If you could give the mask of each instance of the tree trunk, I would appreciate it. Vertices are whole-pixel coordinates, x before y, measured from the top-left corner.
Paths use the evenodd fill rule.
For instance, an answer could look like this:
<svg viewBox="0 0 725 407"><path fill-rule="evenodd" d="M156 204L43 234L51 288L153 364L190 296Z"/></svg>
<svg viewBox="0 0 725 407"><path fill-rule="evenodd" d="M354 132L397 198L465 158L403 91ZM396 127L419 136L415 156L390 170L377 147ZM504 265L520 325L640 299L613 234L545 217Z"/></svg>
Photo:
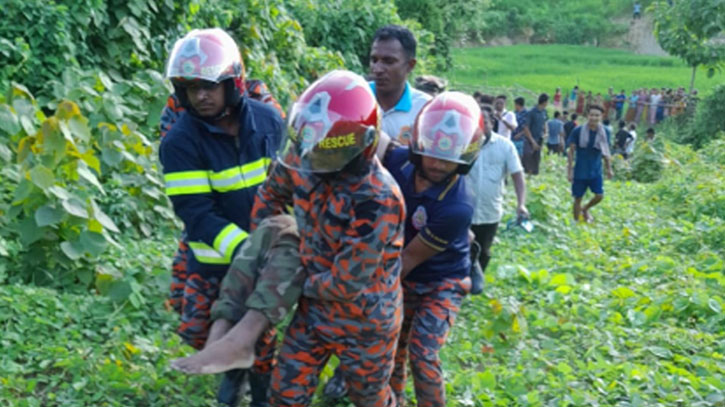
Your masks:
<svg viewBox="0 0 725 407"><path fill-rule="evenodd" d="M692 72L691 81L690 85L689 94L692 95L694 88L695 80L697 65L694 65L692 68Z"/></svg>

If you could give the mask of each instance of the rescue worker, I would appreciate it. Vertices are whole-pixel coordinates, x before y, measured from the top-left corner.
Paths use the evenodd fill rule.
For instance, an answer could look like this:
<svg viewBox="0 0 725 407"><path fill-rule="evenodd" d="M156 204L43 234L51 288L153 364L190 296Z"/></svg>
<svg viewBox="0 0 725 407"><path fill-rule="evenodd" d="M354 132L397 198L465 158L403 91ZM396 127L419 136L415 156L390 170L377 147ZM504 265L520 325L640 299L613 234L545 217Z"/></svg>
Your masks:
<svg viewBox="0 0 725 407"><path fill-rule="evenodd" d="M484 140L484 123L479 106L472 97L458 92L445 92L438 95L421 110L414 127L410 148L391 146L385 156L384 163L403 190L408 215L405 224L405 248L402 254L402 280L404 304L404 319L395 360L395 367L391 384L401 406L404 402L404 392L406 376L406 358L410 360L418 406L446 406L442 367L438 354L444 344L464 297L471 289L470 271L471 267L469 233L473 212L473 197L463 175L467 174L479 153Z"/></svg>
<svg viewBox="0 0 725 407"><path fill-rule="evenodd" d="M170 198L175 212L184 223L191 251L188 255L181 308L181 325L178 331L185 342L198 349L202 348L208 335L210 306L218 296L220 282L239 247L248 234L250 213L257 186L264 181L267 168L279 144L284 125L279 115L273 108L244 96L244 68L236 43L227 33L220 29L192 30L175 43L167 64L166 77L171 80L180 105L185 109L163 139L160 148L160 157L163 167L167 194ZM259 354L250 381L254 406L266 405L266 389L273 361L274 335L270 331L260 339ZM236 405L239 377L235 377L231 386L223 386L219 395L219 402L230 405Z"/></svg>
<svg viewBox="0 0 725 407"><path fill-rule="evenodd" d="M387 145L383 162L401 187L406 202L405 247L402 253L402 281L405 317L401 332L391 384L400 405L404 403L404 392L406 376L405 364L409 354L418 406L445 406L445 395L439 353L459 309L462 299L471 289L471 275L478 259L470 256L470 230L474 205L473 197L462 175L467 174L479 153L484 140L483 118L477 103L472 97L458 92L443 92L422 108L414 126L410 149L393 142ZM345 385L337 371L324 390L327 397L343 397L345 393ZM333 384L342 390L332 396L328 390Z"/></svg>
<svg viewBox="0 0 725 407"><path fill-rule="evenodd" d="M308 406L317 386L319 374L332 353L338 357L343 375L349 386L349 398L358 406L395 406L389 382L397 338L402 318L400 278L400 253L403 243L404 204L400 189L375 155L380 129L381 114L373 94L362 77L347 71L333 71L310 86L295 103L289 117L289 131L269 176L259 189L252 212L253 226L269 216L285 213L287 205L292 205L301 239L300 250L301 261L306 277L297 309L287 330L272 377L270 404L276 406Z"/></svg>

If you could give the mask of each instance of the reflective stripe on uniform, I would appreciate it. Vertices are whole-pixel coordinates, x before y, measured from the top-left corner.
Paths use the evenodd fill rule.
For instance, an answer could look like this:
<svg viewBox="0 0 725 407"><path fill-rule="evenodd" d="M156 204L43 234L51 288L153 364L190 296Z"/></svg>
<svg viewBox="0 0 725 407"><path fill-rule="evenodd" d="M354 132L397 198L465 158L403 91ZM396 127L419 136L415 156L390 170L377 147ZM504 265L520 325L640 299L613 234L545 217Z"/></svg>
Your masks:
<svg viewBox="0 0 725 407"><path fill-rule="evenodd" d="M229 260L230 263L232 255L237 246L248 236L248 233L241 229L233 223L230 223L220 232L214 240L214 247L218 253L222 254L224 258Z"/></svg>
<svg viewBox="0 0 725 407"><path fill-rule="evenodd" d="M266 156L256 161L249 163L242 166L234 167L218 172L211 172L209 176L211 183L211 187L216 191L225 192L242 189L255 186L262 183L266 176L266 170L272 160Z"/></svg>
<svg viewBox="0 0 725 407"><path fill-rule="evenodd" d="M207 171L183 171L164 174L165 186L166 192L168 196L191 194L206 193L211 193L211 187L209 183L208 175Z"/></svg>
<svg viewBox="0 0 725 407"><path fill-rule="evenodd" d="M210 264L217 264L222 265L231 263L230 259L228 259L223 256L216 250L210 246L202 242L189 242L189 247L191 248L196 259L199 263Z"/></svg>
<svg viewBox="0 0 725 407"><path fill-rule="evenodd" d="M272 160L266 156L256 161L240 166L236 166L219 172L205 171L188 171L168 173L164 175L166 186L166 192L169 196L190 194L209 193L213 190L219 192L228 192L251 187L261 184L266 179L266 171Z"/></svg>

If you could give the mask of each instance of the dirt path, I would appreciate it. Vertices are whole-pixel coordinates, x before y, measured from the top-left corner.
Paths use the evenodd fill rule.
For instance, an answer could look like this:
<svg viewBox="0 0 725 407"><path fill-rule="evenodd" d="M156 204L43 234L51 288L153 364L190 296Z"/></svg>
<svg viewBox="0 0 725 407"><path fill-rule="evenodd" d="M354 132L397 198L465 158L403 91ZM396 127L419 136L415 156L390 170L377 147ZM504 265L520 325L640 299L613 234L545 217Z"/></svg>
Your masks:
<svg viewBox="0 0 725 407"><path fill-rule="evenodd" d="M619 23L624 23L629 24L629 30L625 37L625 40L629 49L638 54L664 56L668 55L659 45L653 32L653 22L650 16L644 16L640 19L635 20L629 18L620 20Z"/></svg>

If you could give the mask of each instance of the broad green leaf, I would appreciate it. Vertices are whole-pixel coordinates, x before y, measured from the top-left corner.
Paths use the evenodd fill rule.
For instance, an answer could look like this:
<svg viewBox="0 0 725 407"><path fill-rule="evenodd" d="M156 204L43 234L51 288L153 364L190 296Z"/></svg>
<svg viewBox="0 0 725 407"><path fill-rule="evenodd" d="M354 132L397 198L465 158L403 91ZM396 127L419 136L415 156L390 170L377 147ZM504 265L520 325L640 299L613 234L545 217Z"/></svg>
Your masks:
<svg viewBox="0 0 725 407"><path fill-rule="evenodd" d="M103 187L97 178L87 167L82 161L78 161L77 172L79 176L87 181L97 188L105 196L105 191Z"/></svg>
<svg viewBox="0 0 725 407"><path fill-rule="evenodd" d="M37 226L41 227L54 225L61 221L65 212L61 209L48 205L44 205L36 210L35 215L35 219Z"/></svg>
<svg viewBox="0 0 725 407"><path fill-rule="evenodd" d="M36 165L30 172L30 177L32 182L41 189L45 190L53 186L55 182L55 178L53 173L50 169L46 167L41 165Z"/></svg>
<svg viewBox="0 0 725 407"><path fill-rule="evenodd" d="M75 216L87 219L89 218L87 209L85 204L76 198L71 197L71 198L62 201L62 205L66 212L74 216Z"/></svg>
<svg viewBox="0 0 725 407"><path fill-rule="evenodd" d="M81 258L82 254L82 250L80 250L76 242L72 243L68 241L63 241L60 245L62 251L69 259L74 260Z"/></svg>
<svg viewBox="0 0 725 407"><path fill-rule="evenodd" d="M6 162L11 162L13 158L13 152L4 144L0 144L0 159L1 159Z"/></svg>
<svg viewBox="0 0 725 407"><path fill-rule="evenodd" d="M28 217L20 221L16 226L17 232L19 233L21 242L25 245L30 245L35 242L42 238L45 232L45 229L37 226L34 217Z"/></svg>
<svg viewBox="0 0 725 407"><path fill-rule="evenodd" d="M73 116L68 122L68 126L73 135L77 137L78 139L86 142L90 140L91 134L87 124L87 120L81 116Z"/></svg>
<svg viewBox="0 0 725 407"><path fill-rule="evenodd" d="M12 112L9 106L2 104L4 105L0 105L0 130L4 131L10 135L14 135L21 131L21 127L18 118L16 114Z"/></svg>
<svg viewBox="0 0 725 407"><path fill-rule="evenodd" d="M612 291L612 294L617 297L621 299L626 299L635 296L635 292L628 288L629 287L620 286Z"/></svg>
<svg viewBox="0 0 725 407"><path fill-rule="evenodd" d="M112 300L117 302L126 300L130 296L132 292L131 285L126 281L116 281L112 283L108 293L108 295Z"/></svg>
<svg viewBox="0 0 725 407"><path fill-rule="evenodd" d="M80 244L84 251L91 255L95 257L101 255L105 250L108 245L103 235L99 233L87 231L83 231L80 235Z"/></svg>
<svg viewBox="0 0 725 407"><path fill-rule="evenodd" d="M711 310L717 314L723 313L722 312L722 307L720 303L717 299L711 297L708 301L708 306Z"/></svg>

